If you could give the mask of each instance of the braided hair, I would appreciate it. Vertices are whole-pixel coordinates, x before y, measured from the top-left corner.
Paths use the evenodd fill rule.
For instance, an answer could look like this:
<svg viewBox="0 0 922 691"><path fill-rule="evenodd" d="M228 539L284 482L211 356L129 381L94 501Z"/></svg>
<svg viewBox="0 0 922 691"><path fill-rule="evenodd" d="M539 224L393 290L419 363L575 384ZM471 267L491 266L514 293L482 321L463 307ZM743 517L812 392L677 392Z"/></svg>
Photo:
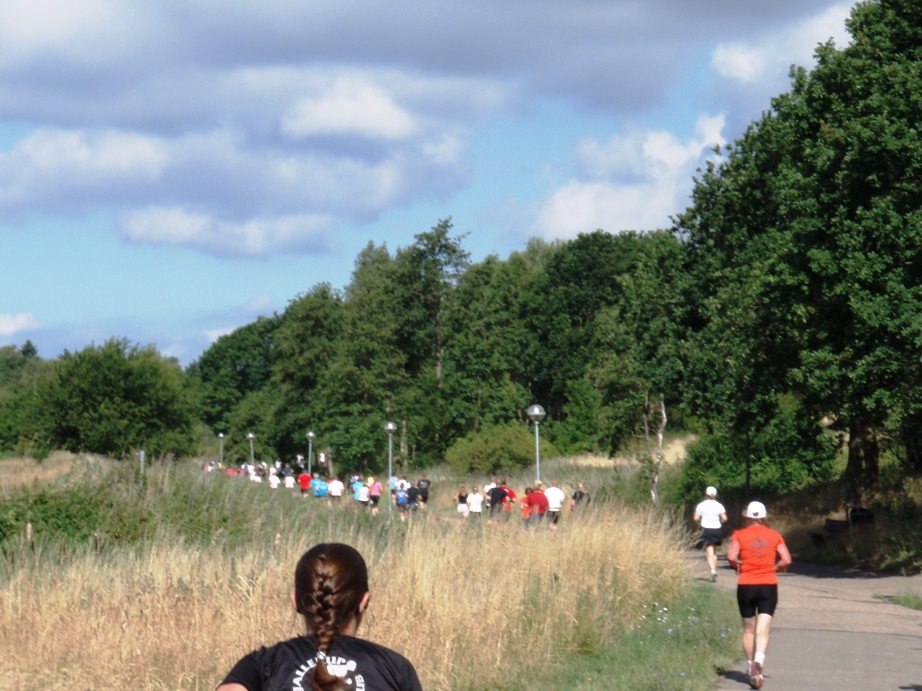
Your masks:
<svg viewBox="0 0 922 691"><path fill-rule="evenodd" d="M354 620L361 619L360 604L368 589L367 567L361 555L351 546L338 543L324 543L311 548L300 558L295 571L295 595L297 611L304 616L308 631L315 636L319 653L317 665L312 671L310 679L314 691L343 691L352 688L345 679L331 674L327 668L325 657L329 652L336 636Z"/></svg>

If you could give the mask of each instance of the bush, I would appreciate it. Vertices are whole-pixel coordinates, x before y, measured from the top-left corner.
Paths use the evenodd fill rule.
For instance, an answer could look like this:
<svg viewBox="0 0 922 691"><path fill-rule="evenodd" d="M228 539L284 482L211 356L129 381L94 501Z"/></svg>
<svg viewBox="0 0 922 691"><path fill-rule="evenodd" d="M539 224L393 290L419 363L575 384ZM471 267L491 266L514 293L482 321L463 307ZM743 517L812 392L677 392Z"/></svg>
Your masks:
<svg viewBox="0 0 922 691"><path fill-rule="evenodd" d="M490 474L529 466L535 462L535 447L534 438L524 426L514 424L495 427L471 433L455 442L446 452L446 461L454 472L462 475L473 474ZM541 439L540 450L542 458L550 458L558 455L557 449L548 441Z"/></svg>

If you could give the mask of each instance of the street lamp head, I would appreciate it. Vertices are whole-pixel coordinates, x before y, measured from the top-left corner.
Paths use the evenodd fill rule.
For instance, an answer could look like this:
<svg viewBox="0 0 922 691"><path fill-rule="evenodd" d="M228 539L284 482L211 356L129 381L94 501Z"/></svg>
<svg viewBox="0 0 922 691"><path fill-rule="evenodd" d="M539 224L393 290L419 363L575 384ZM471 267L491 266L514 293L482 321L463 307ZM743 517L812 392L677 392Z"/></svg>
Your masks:
<svg viewBox="0 0 922 691"><path fill-rule="evenodd" d="M546 411L542 406L538 404L534 404L527 409L527 415L533 422L538 423L542 422L546 415Z"/></svg>
<svg viewBox="0 0 922 691"><path fill-rule="evenodd" d="M219 433L218 436L221 440L222 439L225 437L224 433Z"/></svg>
<svg viewBox="0 0 922 691"><path fill-rule="evenodd" d="M313 431L309 431L308 433L307 431L306 437L308 440L313 441L316 437L315 433Z"/></svg>
<svg viewBox="0 0 922 691"><path fill-rule="evenodd" d="M247 437L249 440L253 440L255 437L256 436L252 433L249 433L248 432Z"/></svg>
<svg viewBox="0 0 922 691"><path fill-rule="evenodd" d="M393 422L387 422L384 427L385 432L389 435L393 435L397 430L397 425Z"/></svg>

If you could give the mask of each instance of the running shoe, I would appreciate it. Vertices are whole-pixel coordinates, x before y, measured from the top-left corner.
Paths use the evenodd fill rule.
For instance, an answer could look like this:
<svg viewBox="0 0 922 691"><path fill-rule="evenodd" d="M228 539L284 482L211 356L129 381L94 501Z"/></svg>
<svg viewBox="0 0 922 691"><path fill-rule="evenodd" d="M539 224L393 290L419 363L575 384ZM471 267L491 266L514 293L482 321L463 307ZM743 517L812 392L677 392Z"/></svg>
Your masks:
<svg viewBox="0 0 922 691"><path fill-rule="evenodd" d="M762 665L757 662L753 662L750 672L749 679L749 685L754 689L761 689L764 682L764 678L762 672Z"/></svg>
<svg viewBox="0 0 922 691"><path fill-rule="evenodd" d="M710 575L710 582L714 583L715 582L717 581L717 576L718 576L716 572L712 572Z"/></svg>

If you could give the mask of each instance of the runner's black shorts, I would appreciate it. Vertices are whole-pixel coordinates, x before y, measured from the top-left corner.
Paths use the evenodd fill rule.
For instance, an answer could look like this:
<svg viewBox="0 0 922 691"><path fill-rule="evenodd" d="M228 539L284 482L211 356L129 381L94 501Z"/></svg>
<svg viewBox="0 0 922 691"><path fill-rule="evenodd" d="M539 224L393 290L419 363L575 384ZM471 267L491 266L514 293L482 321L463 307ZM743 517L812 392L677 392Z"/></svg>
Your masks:
<svg viewBox="0 0 922 691"><path fill-rule="evenodd" d="M722 542L723 536L723 532L721 528L712 529L708 528L704 528L702 531L702 547L709 545L719 546Z"/></svg>
<svg viewBox="0 0 922 691"><path fill-rule="evenodd" d="M740 614L742 618L752 618L757 614L767 614L773 616L778 602L778 591L777 584L764 584L760 585L737 585L737 599Z"/></svg>
<svg viewBox="0 0 922 691"><path fill-rule="evenodd" d="M550 511L550 509L547 513L549 522L554 525L558 524L560 513L560 511Z"/></svg>

